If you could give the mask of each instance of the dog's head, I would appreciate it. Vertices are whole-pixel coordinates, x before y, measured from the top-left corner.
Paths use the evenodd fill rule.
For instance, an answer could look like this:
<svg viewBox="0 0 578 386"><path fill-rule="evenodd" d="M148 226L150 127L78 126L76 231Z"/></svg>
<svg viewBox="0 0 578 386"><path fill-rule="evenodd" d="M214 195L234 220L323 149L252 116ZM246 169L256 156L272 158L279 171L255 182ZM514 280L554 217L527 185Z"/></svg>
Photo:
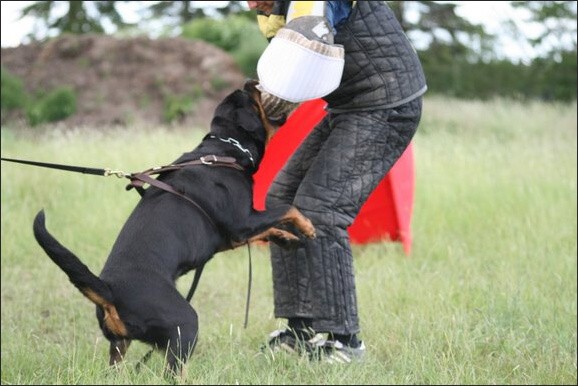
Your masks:
<svg viewBox="0 0 578 386"><path fill-rule="evenodd" d="M235 137L241 134L250 137L259 148L260 153L264 152L264 148L280 126L281 122L275 122L268 120L261 102L261 92L257 89L258 81L250 79L245 82L243 89L236 90L227 96L216 108L211 124L211 133L223 137Z"/></svg>

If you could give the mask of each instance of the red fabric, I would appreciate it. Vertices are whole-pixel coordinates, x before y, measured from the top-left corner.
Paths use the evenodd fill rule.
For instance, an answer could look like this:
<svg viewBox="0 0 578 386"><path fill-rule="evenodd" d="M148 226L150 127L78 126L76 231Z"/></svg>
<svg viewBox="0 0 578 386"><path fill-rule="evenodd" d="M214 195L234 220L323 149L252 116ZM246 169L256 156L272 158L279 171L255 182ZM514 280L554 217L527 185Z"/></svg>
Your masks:
<svg viewBox="0 0 578 386"><path fill-rule="evenodd" d="M348 230L352 243L361 244L388 240L402 243L406 254L410 255L412 242L411 225L411 219L413 208L415 182L413 156L413 147L411 143L406 150L390 171L378 185L361 209L354 222ZM262 211L265 207L265 197L268 189L276 174L283 166L295 150L318 122L325 116L325 103L321 98L301 104L274 136L268 146L258 171L254 176L254 208Z"/></svg>

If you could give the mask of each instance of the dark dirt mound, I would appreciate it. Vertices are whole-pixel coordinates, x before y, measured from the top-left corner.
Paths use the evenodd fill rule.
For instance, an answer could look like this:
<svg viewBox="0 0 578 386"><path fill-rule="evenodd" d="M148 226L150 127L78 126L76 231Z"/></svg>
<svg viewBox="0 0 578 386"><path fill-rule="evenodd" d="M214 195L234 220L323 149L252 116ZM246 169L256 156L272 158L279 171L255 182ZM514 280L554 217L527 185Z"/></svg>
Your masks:
<svg viewBox="0 0 578 386"><path fill-rule="evenodd" d="M179 38L165 38L153 39L145 37L117 38L100 35L85 35L81 36L64 36L45 43L36 43L1 49L1 65L9 72L21 78L28 92L49 91L62 86L72 87L77 96L77 113L62 122L66 127L102 127L114 125L161 125L167 123L165 113L170 110L178 117L172 124L191 126L208 127L214 108L233 89L241 87L245 78L228 53L207 43ZM172 110L166 105L172 101Z"/></svg>

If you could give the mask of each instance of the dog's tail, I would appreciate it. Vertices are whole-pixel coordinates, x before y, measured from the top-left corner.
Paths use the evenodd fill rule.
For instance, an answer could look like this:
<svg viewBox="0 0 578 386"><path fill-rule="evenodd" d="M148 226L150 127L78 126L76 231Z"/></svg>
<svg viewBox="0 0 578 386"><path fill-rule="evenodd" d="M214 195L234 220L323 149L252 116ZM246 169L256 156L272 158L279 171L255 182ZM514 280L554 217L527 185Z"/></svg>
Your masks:
<svg viewBox="0 0 578 386"><path fill-rule="evenodd" d="M114 305L114 296L109 286L90 271L88 267L80 261L81 260L53 237L46 228L44 210L40 210L37 214L34 220L33 227L34 235L37 241L53 262L59 266L66 274L71 282L90 300L105 311L105 323L110 330L118 335L122 336L126 335L126 328L120 319Z"/></svg>

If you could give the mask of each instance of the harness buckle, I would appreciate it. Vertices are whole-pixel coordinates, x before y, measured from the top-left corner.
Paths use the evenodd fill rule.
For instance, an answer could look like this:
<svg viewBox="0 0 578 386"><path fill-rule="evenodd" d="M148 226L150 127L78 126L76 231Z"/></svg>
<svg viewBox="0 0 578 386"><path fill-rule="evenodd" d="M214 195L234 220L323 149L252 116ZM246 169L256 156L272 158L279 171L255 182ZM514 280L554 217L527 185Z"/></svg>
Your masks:
<svg viewBox="0 0 578 386"><path fill-rule="evenodd" d="M210 155L208 156L204 156L200 157L201 164L202 163L206 165L211 165L217 162L218 161L216 156L214 155ZM207 157L211 157L213 159L211 160L207 159Z"/></svg>

